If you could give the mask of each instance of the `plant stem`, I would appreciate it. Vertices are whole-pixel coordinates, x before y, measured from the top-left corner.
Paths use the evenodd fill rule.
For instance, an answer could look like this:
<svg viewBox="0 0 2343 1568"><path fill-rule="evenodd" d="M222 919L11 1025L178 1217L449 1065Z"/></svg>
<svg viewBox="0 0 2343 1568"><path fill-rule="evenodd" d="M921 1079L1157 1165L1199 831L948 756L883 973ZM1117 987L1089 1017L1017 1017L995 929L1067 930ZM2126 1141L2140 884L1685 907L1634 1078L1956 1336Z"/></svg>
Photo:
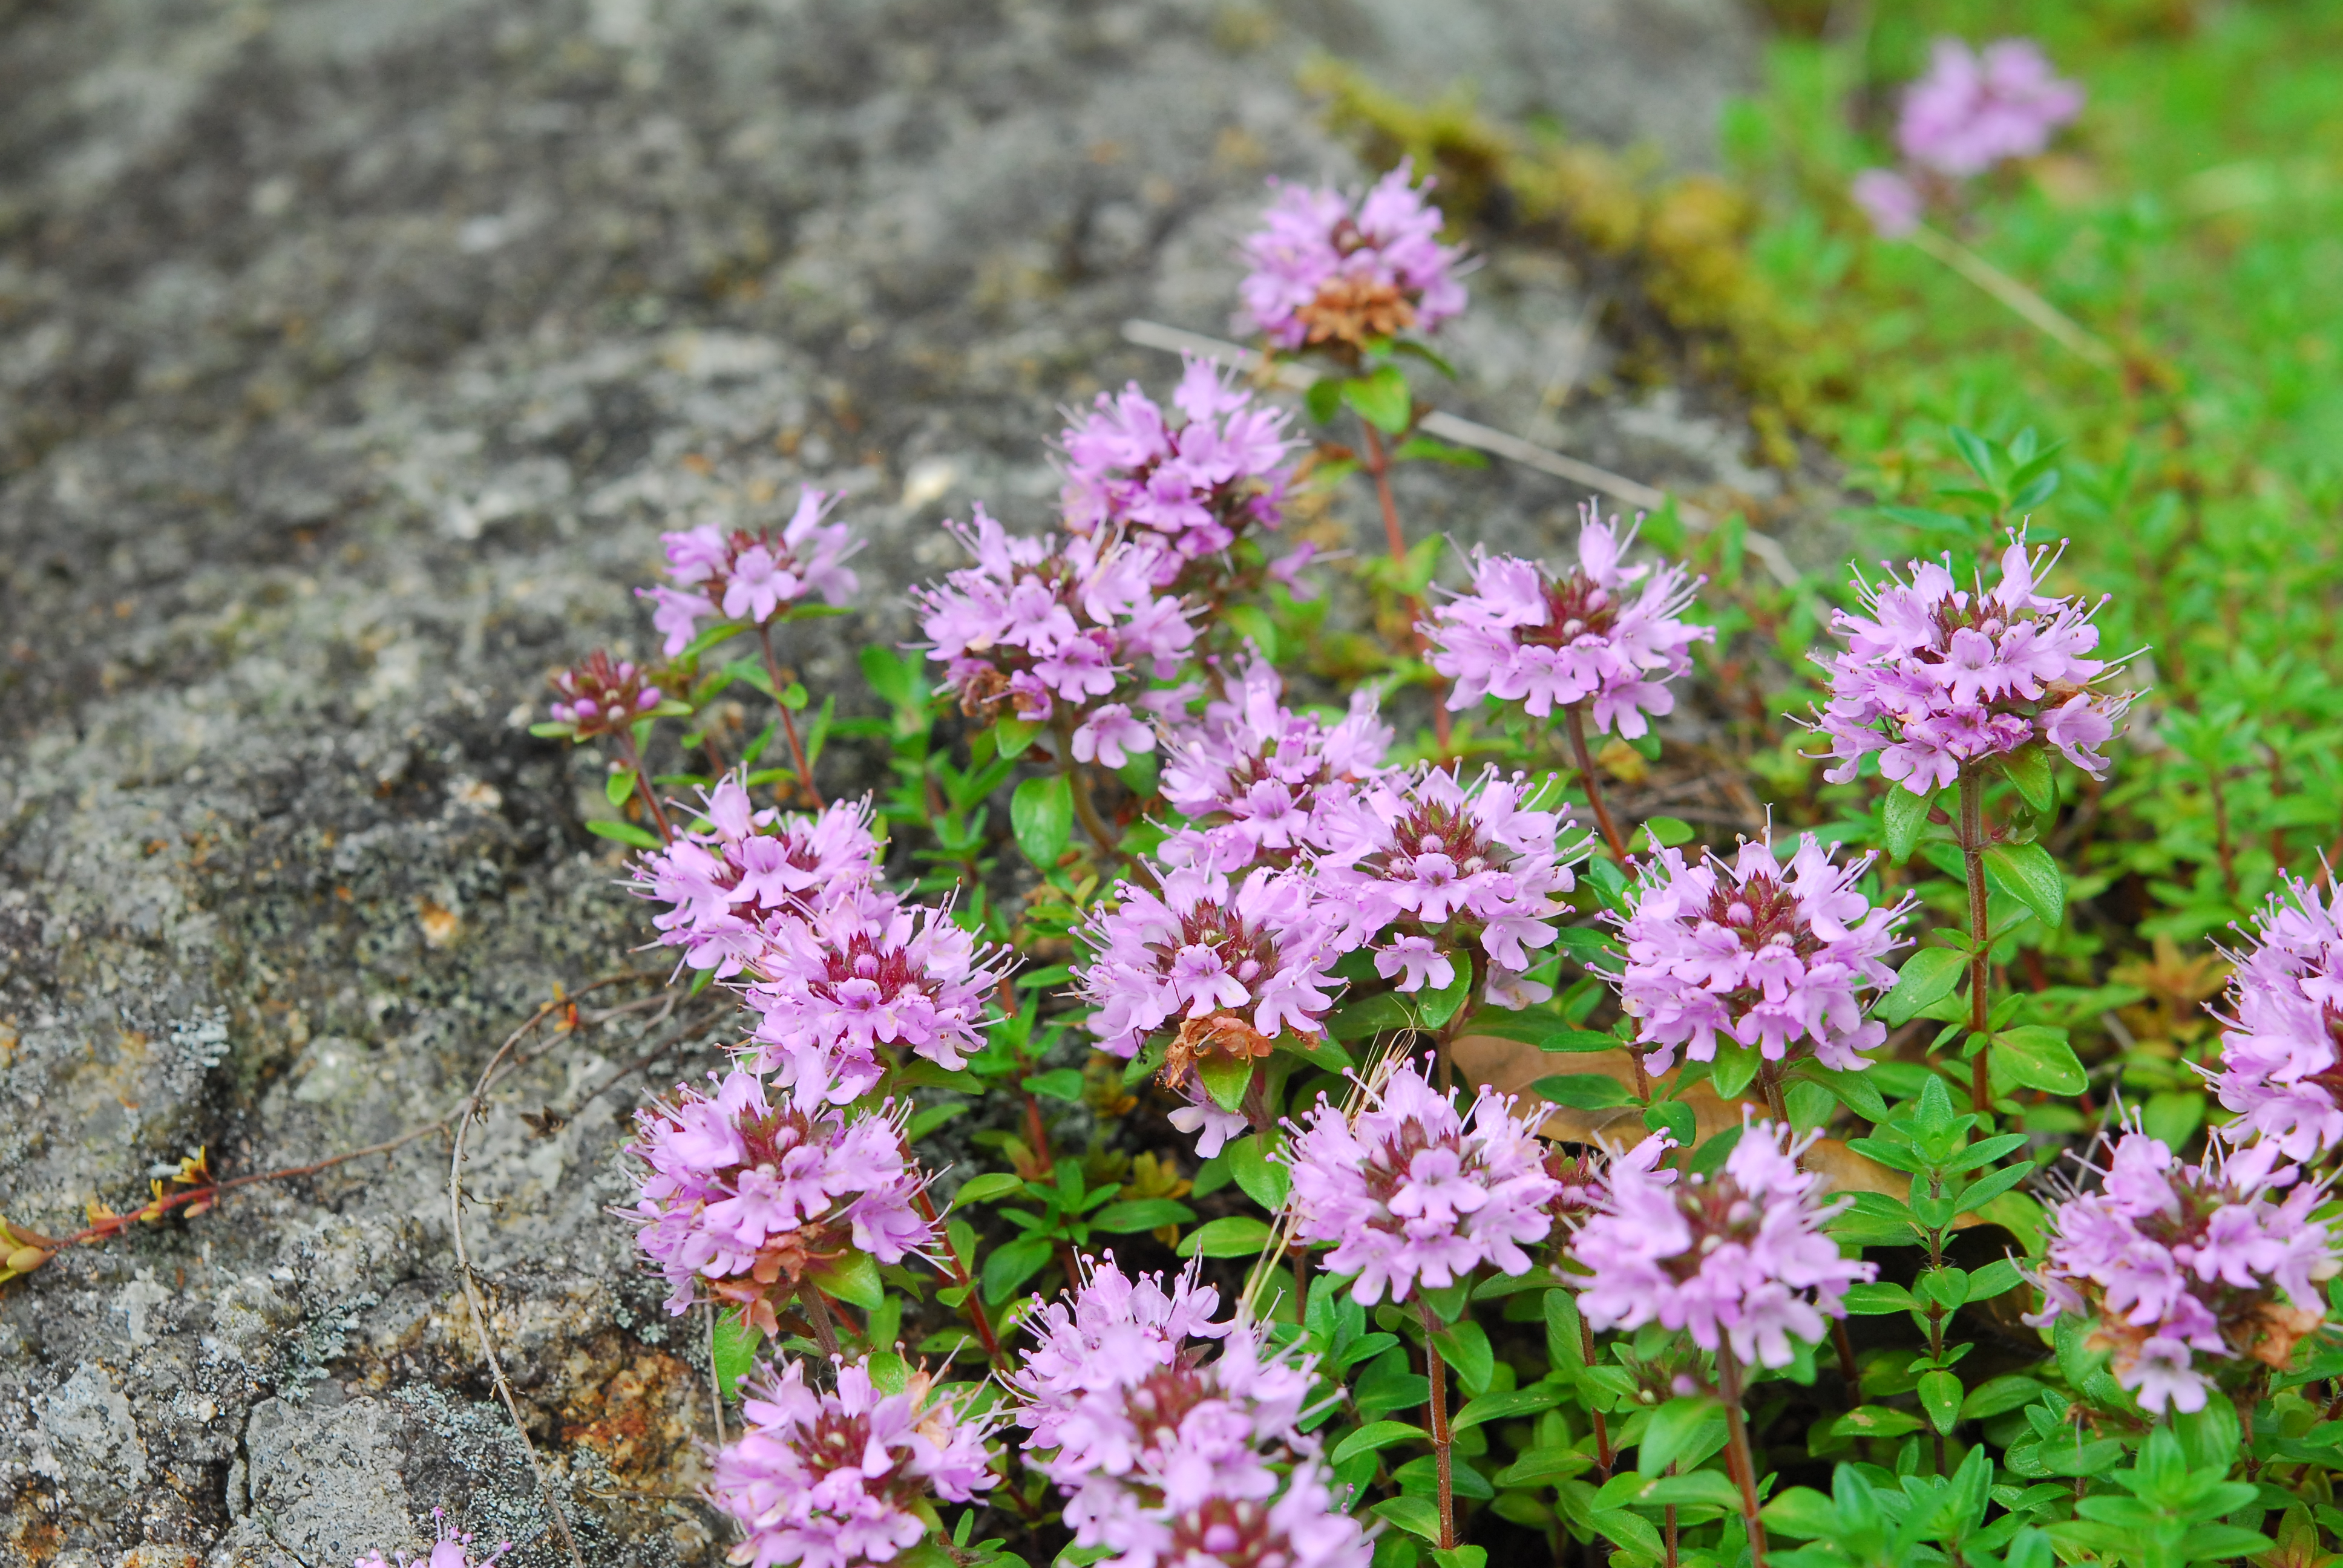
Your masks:
<svg viewBox="0 0 2343 1568"><path fill-rule="evenodd" d="M1786 1131L1791 1127L1779 1072L1774 1063L1761 1060L1758 1068L1757 1078L1770 1113L1780 1127Z"/></svg>
<svg viewBox="0 0 2343 1568"><path fill-rule="evenodd" d="M1985 783L1979 774L1965 769L1958 780L1958 830L1968 896L1969 937L1972 949L1967 970L1970 991L1969 1031L1973 1036L1985 1034L1989 1026L1989 928L1983 855L1986 845L1983 802ZM1972 1060L1972 1110L1982 1115L1991 1113L1989 1047L1979 1047Z"/></svg>
<svg viewBox="0 0 2343 1568"><path fill-rule="evenodd" d="M1386 531L1388 549L1396 572L1404 573L1408 550L1390 479L1390 458L1378 428L1363 418L1360 422L1367 455L1364 466L1373 483ZM1447 681L1433 673L1431 685L1435 740L1443 757L1450 750L1453 725L1445 703ZM1403 596L1412 646L1420 656L1424 649L1422 634L1414 629L1422 616L1422 606L1413 594Z"/></svg>
<svg viewBox="0 0 2343 1568"><path fill-rule="evenodd" d="M1603 1412L1589 1410L1593 1433L1595 1439L1598 1473L1605 1483L1609 1479L1616 1460L1608 1436L1606 1418ZM1581 1332L1583 1363L1590 1369L1595 1364L1595 1343L1591 1327L1582 1310L1578 1312Z"/></svg>
<svg viewBox="0 0 2343 1568"><path fill-rule="evenodd" d="M1728 1340L1721 1340L1716 1353L1721 1394L1728 1429L1728 1451L1735 1462L1751 1553L1752 1568L1766 1568L1766 1541L1759 1512L1756 1473L1742 1406L1744 1393L1741 1371Z"/></svg>
<svg viewBox="0 0 2343 1568"><path fill-rule="evenodd" d="M1118 837L1108 826L1097 809L1091 789L1087 769L1071 762L1069 757L1067 774L1075 814L1087 833L1101 850L1109 854L1118 854Z"/></svg>
<svg viewBox="0 0 2343 1568"><path fill-rule="evenodd" d="M967 1260L963 1260L941 1222L930 1197L923 1187L914 1196L914 1204L942 1242L942 1256L955 1286L966 1290L962 1304L990 1360L997 1367L1004 1362L1003 1352L980 1300Z"/></svg>
<svg viewBox="0 0 2343 1568"><path fill-rule="evenodd" d="M1614 860L1624 863L1630 851L1605 803L1587 744L1584 725L1584 703L1568 705L1565 709L1567 733L1586 794L1603 836Z"/></svg>
<svg viewBox="0 0 2343 1568"><path fill-rule="evenodd" d="M772 648L769 626L760 624L758 628L768 673L801 789L816 809L820 809L825 803L814 781L812 770L795 726L791 709L779 699L786 688Z"/></svg>
<svg viewBox="0 0 2343 1568"><path fill-rule="evenodd" d="M1673 1503L1664 1509L1664 1538L1665 1568L1678 1568L1679 1559L1678 1525L1677 1510ZM1678 1473L1678 1465L1672 1462L1667 1468L1666 1473L1672 1477Z"/></svg>
<svg viewBox="0 0 2343 1568"><path fill-rule="evenodd" d="M640 755L630 729L622 728L613 732L620 747L622 762L629 769L637 793L664 842L672 843L675 836L641 764Z"/></svg>
<svg viewBox="0 0 2343 1568"><path fill-rule="evenodd" d="M840 1351L832 1318L828 1304L818 1288L808 1282L800 1285L797 1293L799 1301L805 1306L807 1317L826 1356L835 1361L840 1358Z"/></svg>
<svg viewBox="0 0 2343 1568"><path fill-rule="evenodd" d="M1453 1447L1446 1402L1445 1370L1433 1339L1439 1326L1429 1304L1419 1297L1419 1312L1424 1328L1426 1364L1430 1388L1430 1426L1436 1461L1438 1503L1442 1549L1452 1549L1458 1544L1453 1521Z"/></svg>

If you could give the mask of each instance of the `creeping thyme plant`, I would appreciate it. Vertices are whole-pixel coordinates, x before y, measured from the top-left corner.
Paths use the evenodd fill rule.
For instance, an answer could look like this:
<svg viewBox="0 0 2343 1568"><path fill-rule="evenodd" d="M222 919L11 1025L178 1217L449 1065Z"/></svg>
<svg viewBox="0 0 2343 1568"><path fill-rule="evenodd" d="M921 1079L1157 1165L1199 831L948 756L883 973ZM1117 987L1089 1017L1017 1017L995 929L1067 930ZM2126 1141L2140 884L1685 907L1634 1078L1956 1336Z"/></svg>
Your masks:
<svg viewBox="0 0 2343 1568"><path fill-rule="evenodd" d="M2162 624L2028 515L2058 472L2032 437L1956 439L1976 481L1884 515L1875 537L1928 544L1775 594L1750 586L1740 518L1699 532L1671 507L1637 520L1590 506L1535 559L1411 529L1393 470L1473 458L1427 430L1473 258L1404 160L1363 189L1274 186L1231 305L1253 370L1202 357L1070 414L1055 508L946 522L967 562L908 592L915 640L860 648L868 691L811 691L789 668L795 624L858 605L853 509L809 489L782 526L670 532L649 603L658 663L598 652L558 674L541 738L598 748L645 940L683 989L738 1002L730 1063L637 1111L625 1224L675 1313L707 1322L718 1431L706 1493L753 1568L1110 1563L1127 1568L1484 1568L1491 1555L1634 1568L2254 1561L2316 1568L2343 1539L2343 1283L2330 1188L2343 1139L2343 897L2315 857L2266 876L2196 993L2209 1049L2145 1080L2107 1060L2105 1022L2147 993L2099 974L2078 908L2109 883L2089 836L2124 789L2145 722L2160 768L2223 741L2155 695L2156 652L2114 633ZM2045 149L2084 106L2033 44L1939 42L1891 126L1896 167L1856 170L1844 197L1882 246L1956 221L1994 168ZM1654 769L1737 767L1739 817L1663 815ZM1376 538L1332 555L1286 525L1350 486ZM1677 720L1704 702L1750 713L1739 763L1696 758ZM735 747L712 711L737 687L771 703L764 732ZM154 1212L220 1192L196 1156ZM12 1271L36 1270L57 1243L13 1228ZM886 760L886 787L862 795L839 750ZM446 1530L433 1568L468 1560Z"/></svg>
<svg viewBox="0 0 2343 1568"><path fill-rule="evenodd" d="M667 665L640 671L601 654L562 677L548 735L603 745L648 927L685 984L729 990L742 1009L732 1067L639 1113L639 1196L621 1210L679 1312L714 1311L716 1375L739 1411L709 1490L755 1565L914 1562L1477 1568L1493 1549L1624 1563L2187 1562L2265 1549L2270 1511L2322 1503L2342 1346L2328 1334L2328 1156L2342 1137L2334 910L2298 883L2247 933L2212 1091L2231 1114L2182 1151L2110 1099L2097 1140L2036 1137L2034 1110L2090 1096L2067 1010L2011 977L2064 940L2072 876L2049 847L2121 751L2148 660L2105 643L2106 603L2020 516L1955 549L1855 572L1811 642L1812 699L1781 709L1824 784L1863 804L1831 830L1696 831L1637 792L1704 659L1746 654L1741 595L1712 609L1682 521L1584 510L1550 560L1465 551L1410 533L1392 470L1463 456L1423 428L1443 375L1438 330L1468 308L1469 258L1404 163L1363 191L1280 186L1244 247L1238 323L1301 406L1273 401L1273 377L1191 357L1163 397L1135 383L1071 416L1055 515L947 522L969 563L910 591L919 638L860 655L885 719L855 694L809 694L783 665L789 621L851 602L851 516L809 492L779 533L676 533L654 600ZM2036 51L1946 47L1907 112L1906 223L1994 161L2036 150L2077 106ZM775 729L736 758L686 732L705 769L650 778L644 759L734 682L770 694ZM1283 528L1297 504L1354 483L1372 492L1383 548L1323 559ZM824 792L827 746L884 744L896 782L865 799ZM1373 618L1342 680L1309 652L1337 598Z"/></svg>

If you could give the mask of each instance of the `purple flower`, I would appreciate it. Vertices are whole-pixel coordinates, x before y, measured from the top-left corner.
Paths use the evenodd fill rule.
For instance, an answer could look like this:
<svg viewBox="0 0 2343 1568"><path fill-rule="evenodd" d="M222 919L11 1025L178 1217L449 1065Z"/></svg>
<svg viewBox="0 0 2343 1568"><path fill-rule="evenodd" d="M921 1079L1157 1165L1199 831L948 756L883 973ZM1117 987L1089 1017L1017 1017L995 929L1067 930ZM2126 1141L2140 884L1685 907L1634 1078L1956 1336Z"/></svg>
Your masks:
<svg viewBox="0 0 2343 1568"><path fill-rule="evenodd" d="M1344 797L1331 816L1325 853L1316 860L1316 902L1340 925L1342 950L1366 946L1382 950L1410 937L1427 937L1458 961L1477 943L1489 960L1485 999L1515 1010L1550 994L1548 988L1522 978L1536 960L1531 953L1557 940L1556 919L1566 908L1557 896L1574 888L1572 865L1587 852L1587 839L1562 837L1568 812L1529 809L1530 784L1519 776L1504 779L1490 769L1469 787L1441 768L1425 766L1407 774L1391 774Z"/></svg>
<svg viewBox="0 0 2343 1568"><path fill-rule="evenodd" d="M581 742L601 735L624 732L634 721L660 705L664 695L636 665L598 649L584 661L549 678L558 699L548 707L553 720L571 727L571 739Z"/></svg>
<svg viewBox="0 0 2343 1568"><path fill-rule="evenodd" d="M752 1037L755 1065L789 1089L801 1110L829 1101L849 1103L872 1090L881 1077L880 1047L894 1046L950 1070L962 1066L965 1053L980 1050L989 999L1002 979L1004 950L980 944L954 920L948 907L900 905L886 894L838 898L809 913L772 921L766 945L751 967L759 978L747 989L748 1004L761 1019Z"/></svg>
<svg viewBox="0 0 2343 1568"><path fill-rule="evenodd" d="M1065 432L1066 479L1063 493L1066 527L1079 536L1128 529L1160 538L1165 548L1158 556L1153 578L1159 587L1171 587L1189 561L1229 549L1247 526L1277 527L1291 473L1285 463L1295 444L1286 436L1287 413L1253 404L1250 391L1232 386L1210 360L1191 357L1172 401L1182 417L1177 425L1133 383L1120 395L1099 394L1093 412Z"/></svg>
<svg viewBox="0 0 2343 1568"><path fill-rule="evenodd" d="M1709 854L1695 863L1668 848L1641 867L1634 911L1619 921L1628 957L1619 982L1624 1010L1638 1020L1638 1040L1658 1048L1650 1060L1654 1070L1668 1070L1680 1045L1690 1061L1714 1060L1719 1035L1760 1050L1767 1061L1810 1054L1829 1069L1860 1071L1885 1036L1884 1025L1863 1018L1864 993L1891 986L1896 976L1884 961L1914 900L1875 908L1856 887L1872 857L1838 864L1811 834L1803 834L1786 869L1776 860L1770 839L1745 842L1730 863Z"/></svg>
<svg viewBox="0 0 2343 1568"><path fill-rule="evenodd" d="M1202 1353L1202 1342L1224 1338L1233 1324L1212 1321L1219 1302L1218 1289L1200 1282L1198 1262L1167 1283L1161 1273L1126 1276L1110 1252L1101 1260L1085 1259L1085 1275L1067 1301L1041 1303L1022 1325L1039 1342L1007 1381L1018 1402L1013 1418L1031 1431L1026 1449L1055 1452L1051 1472L1063 1480L1078 1477L1103 1464L1127 1470L1131 1452L1101 1428L1091 1414L1101 1401L1117 1408L1127 1392L1168 1370L1187 1371Z"/></svg>
<svg viewBox="0 0 2343 1568"><path fill-rule="evenodd" d="M1256 653L1223 686L1224 697L1208 703L1201 721L1171 731L1160 787L1167 804L1199 826L1178 834L1158 858L1233 873L1257 862L1289 866L1307 850L1330 847L1333 809L1357 781L1380 778L1393 731L1380 720L1373 692L1354 692L1347 717L1332 725L1282 706L1282 681L1274 668Z"/></svg>
<svg viewBox="0 0 2343 1568"><path fill-rule="evenodd" d="M1107 768L1121 768L1131 755L1152 751L1156 742L1154 729L1133 717L1126 704L1111 702L1091 712L1071 738L1071 751L1077 762L1096 762Z"/></svg>
<svg viewBox="0 0 2343 1568"><path fill-rule="evenodd" d="M2270 1141L2232 1150L2215 1141L2200 1165L2182 1165L2167 1145L2133 1126L2116 1144L2098 1192L2070 1192L2051 1212L2053 1236L2037 1284L2045 1292L2045 1306L2025 1321L2046 1327L2064 1313L2097 1320L2094 1343L2112 1349L2115 1375L2150 1412L2202 1410L2213 1381L2193 1362L2197 1352L2226 1360L2246 1356L2278 1370L2288 1365L2296 1342L2325 1322L2325 1300L2316 1286L2338 1270L2329 1230L2311 1217L2327 1198L2324 1182L2306 1181Z"/></svg>
<svg viewBox="0 0 2343 1568"><path fill-rule="evenodd" d="M2220 1070L2212 1082L2224 1106L2239 1116L2224 1133L2237 1142L2256 1135L2271 1140L2289 1160L2307 1161L2343 1142L2343 890L2323 903L2312 884L2288 876L2284 896L2272 899L2255 925L2258 942L2237 958L2228 997L2234 1012L2224 1038Z"/></svg>
<svg viewBox="0 0 2343 1568"><path fill-rule="evenodd" d="M1544 1240L1553 1223L1545 1209L1561 1187L1546 1171L1534 1119L1514 1117L1512 1099L1483 1091L1461 1116L1453 1094L1439 1095L1412 1062L1395 1066L1354 1120L1321 1096L1282 1157L1292 1172L1290 1206L1296 1240L1333 1244L1324 1266L1333 1273L1356 1275L1351 1294L1363 1305L1406 1299L1418 1284L1442 1289L1488 1263L1516 1276L1533 1266L1521 1244Z"/></svg>
<svg viewBox="0 0 2343 1568"><path fill-rule="evenodd" d="M652 918L663 944L685 948L685 964L728 979L758 960L783 920L850 890L868 891L879 882L879 852L869 800L836 802L811 816L752 808L743 768L725 776L703 799L706 829L686 829L664 849L642 855L632 881L639 895L668 907Z"/></svg>
<svg viewBox="0 0 2343 1568"><path fill-rule="evenodd" d="M1588 1322L1597 1330L1633 1329L1650 1322L1690 1332L1695 1343L1712 1352L1726 1342L1740 1361L1778 1368L1793 1359L1792 1340L1817 1343L1826 1332L1824 1315L1843 1316L1845 1287L1875 1277L1875 1264L1845 1260L1820 1226L1842 1206L1821 1201L1822 1177L1798 1170L1795 1156L1804 1143L1785 1143L1783 1130L1766 1121L1745 1121L1743 1135L1716 1175L1684 1177L1660 1165L1674 1141L1656 1133L1610 1163L1598 1213L1585 1221L1568 1243L1569 1255L1590 1276L1578 1298Z"/></svg>
<svg viewBox="0 0 2343 1568"><path fill-rule="evenodd" d="M1455 684L1447 704L1453 710L1471 708L1488 697L1522 703L1532 718L1590 702L1595 729L1637 738L1647 731L1646 716L1672 712L1674 699L1666 683L1690 671L1689 645L1714 638L1714 628L1681 621L1699 583L1675 566L1624 568L1619 558L1629 542L1617 538L1615 518L1605 521L1592 505L1583 507L1578 565L1558 576L1528 559L1475 553L1473 591L1439 607L1419 628L1432 643L1429 663Z"/></svg>
<svg viewBox="0 0 2343 1568"><path fill-rule="evenodd" d="M1209 1321L1218 1295L1196 1283L1194 1266L1167 1292L1160 1274L1128 1280L1110 1261L1093 1266L1070 1306L1047 1306L1026 1320L1042 1341L1008 1382L1039 1467L1069 1499L1063 1514L1079 1547L1104 1547L1116 1568L1366 1568L1372 1547L1360 1528L1335 1503L1314 1441L1298 1431L1312 1381L1310 1362L1266 1355L1254 1330ZM1219 1357L1207 1362L1205 1340L1222 1340Z"/></svg>
<svg viewBox="0 0 2343 1568"><path fill-rule="evenodd" d="M885 1392L874 1382L868 1356L838 1367L835 1389L821 1392L807 1386L803 1362L791 1361L776 1378L768 1366L744 1399L745 1433L717 1454L709 1497L741 1526L745 1538L732 1560L753 1568L850 1568L856 1563L889 1562L926 1537L931 1498L963 1503L996 1483L987 1468L986 1425L968 1413L963 1398L931 1394L931 1379L924 1371L911 1372L901 1392Z"/></svg>
<svg viewBox="0 0 2343 1568"><path fill-rule="evenodd" d="M1228 874L1178 866L1163 873L1160 893L1122 882L1112 910L1093 915L1083 934L1096 959L1074 970L1081 996L1096 1007L1089 1024L1103 1050L1129 1059L1162 1030L1177 1029L1167 1043L1160 1081L1191 1101L1172 1117L1181 1131L1202 1134L1198 1151L1208 1159L1247 1123L1207 1100L1198 1073L1201 1063L1216 1059L1250 1060L1267 1056L1280 1038L1293 1038L1307 1050L1315 1044L1338 986L1326 969L1339 955L1332 923L1311 898L1308 879L1302 873L1259 868L1233 885Z"/></svg>
<svg viewBox="0 0 2343 1568"><path fill-rule="evenodd" d="M1903 173L1874 167L1861 171L1855 176L1850 192L1853 200L1866 215L1878 233L1888 238L1903 238L1917 228L1925 213L1926 200L1918 186Z"/></svg>
<svg viewBox="0 0 2343 1568"><path fill-rule="evenodd" d="M755 1074L735 1068L710 1094L682 1085L676 1101L639 1111L637 1137L626 1147L645 1167L636 1203L624 1214L638 1225L638 1240L671 1284L669 1311L680 1314L693 1303L695 1282L705 1282L715 1296L747 1303L761 1327L777 1332L767 1292L779 1280L793 1284L807 1269L851 1249L890 1264L930 1242L933 1229L913 1206L926 1179L910 1159L902 1131L909 1106L854 1116L772 1107Z"/></svg>
<svg viewBox="0 0 2343 1568"><path fill-rule="evenodd" d="M711 524L662 535L669 577L679 588L655 587L637 592L655 604L654 625L665 637L665 653L671 658L682 652L696 635L699 619L718 617L760 627L813 593L833 605L843 604L859 588L858 575L841 563L861 548L845 524L822 521L839 498L806 487L793 515L777 537L770 529L725 531Z"/></svg>
<svg viewBox="0 0 2343 1568"><path fill-rule="evenodd" d="M435 1527L435 1543L427 1559L408 1559L402 1552L396 1556L397 1568L491 1568L514 1548L510 1540L500 1543L488 1555L475 1562L468 1554L475 1536L459 1533L447 1521L444 1509L435 1508L432 1512ZM354 1560L353 1568L393 1568L378 1548Z"/></svg>
<svg viewBox="0 0 2343 1568"><path fill-rule="evenodd" d="M1151 707L1148 679L1172 677L1196 636L1179 601L1153 591L1158 550L1109 534L1012 538L979 506L970 527L946 523L978 561L912 593L933 659L942 662L965 714L990 721L1006 704L1017 718L1036 721L1051 719L1061 702L1081 715L1120 704L1126 720L1133 706Z"/></svg>
<svg viewBox="0 0 2343 1568"><path fill-rule="evenodd" d="M1852 780L1865 755L1879 752L1881 775L1924 797L1954 783L1965 770L1983 767L2038 739L2094 777L2104 776L2107 761L2093 749L2114 735L2131 699L2092 689L2112 667L2088 656L2098 645L2098 630L2079 601L2036 593L2047 550L2028 552L2022 530L2011 535L1995 589L1959 590L1949 562L1910 562L1908 582L1894 578L1876 588L1857 579L1865 615L1836 612L1832 629L1848 640L1846 650L1823 662L1832 676L1832 696L1815 719L1839 762L1825 774L1834 783Z"/></svg>
<svg viewBox="0 0 2343 1568"><path fill-rule="evenodd" d="M1934 43L1930 72L1906 90L1898 128L1898 146L1906 157L1923 167L1955 178L1976 175L2006 159L2033 156L2047 146L2052 132L2079 115L2085 97L2080 86L2057 77L2038 46L2027 40L2005 40L1989 45L1979 54L1956 38L1940 38Z"/></svg>
<svg viewBox="0 0 2343 1568"><path fill-rule="evenodd" d="M1466 292L1457 276L1461 249L1438 243L1442 214L1423 199L1432 182L1413 186L1412 164L1403 162L1376 183L1357 205L1332 188L1279 185L1262 227L1242 247L1251 269L1242 284L1241 296L1252 326L1285 350L1328 343L1354 347L1412 328L1427 333L1464 308Z"/></svg>

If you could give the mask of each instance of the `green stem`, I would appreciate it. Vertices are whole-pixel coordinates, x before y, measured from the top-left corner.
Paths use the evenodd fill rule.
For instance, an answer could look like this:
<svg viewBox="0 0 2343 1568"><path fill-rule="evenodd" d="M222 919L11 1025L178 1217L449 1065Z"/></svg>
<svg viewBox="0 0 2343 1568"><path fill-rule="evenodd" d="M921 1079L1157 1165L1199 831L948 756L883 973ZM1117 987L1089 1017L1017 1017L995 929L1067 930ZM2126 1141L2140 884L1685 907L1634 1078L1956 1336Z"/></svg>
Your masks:
<svg viewBox="0 0 2343 1568"><path fill-rule="evenodd" d="M1986 844L1984 817L1984 780L1978 773L1964 769L1958 782L1958 830L1967 890L1969 936L1971 950L1968 966L1969 997L1969 1031L1973 1036L1985 1034L1989 1027L1990 1012L1988 989L1990 966L1989 928L1983 853ZM1983 1116L1991 1114L1990 1049L1980 1045L1972 1060L1972 1111Z"/></svg>

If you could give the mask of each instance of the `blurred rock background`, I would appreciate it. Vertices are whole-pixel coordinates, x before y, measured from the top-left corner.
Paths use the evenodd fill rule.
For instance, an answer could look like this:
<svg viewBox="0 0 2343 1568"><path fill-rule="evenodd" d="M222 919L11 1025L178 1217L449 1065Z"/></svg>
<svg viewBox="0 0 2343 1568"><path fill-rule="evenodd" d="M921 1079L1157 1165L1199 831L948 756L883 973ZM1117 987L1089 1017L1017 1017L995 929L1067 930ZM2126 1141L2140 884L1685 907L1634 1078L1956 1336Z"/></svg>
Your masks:
<svg viewBox="0 0 2343 1568"><path fill-rule="evenodd" d="M582 818L602 812L598 763L527 736L548 670L597 645L651 648L630 588L651 578L662 527L782 515L803 482L847 492L870 612L806 633L790 653L812 687L859 707L853 645L909 635L900 590L956 561L936 522L980 497L1014 527L1048 523L1060 409L1135 376L1161 393L1177 367L1118 337L1127 316L1224 334L1238 273L1231 251L1273 177L1358 179L1364 172L1295 82L1303 62L1328 52L1413 95L1473 82L1485 106L1689 167L1711 158L1718 107L1751 74L1755 29L1726 0L1295 0L1277 5L996 0L0 0L0 1214L56 1234L145 1200L149 1176L201 1145L223 1176L327 1157L447 1115L508 1032L549 995L624 969L646 929ZM417 1549L437 1505L536 1564L557 1557L523 1460L481 1371L448 1249L446 1141L434 1138L60 1259L0 1290L0 1557L53 1564L341 1563L370 1547ZM727 1540L693 1497L709 1427L700 1320L669 1320L632 1263L614 1156L641 1077L591 1093L652 1044L711 1021L688 1010L656 1024L626 1013L559 1038L473 1129L468 1228L525 1407L597 1563L717 1563ZM1603 366L1585 286L1559 257L1493 244L1451 340L1458 410L1659 485L1770 495L1730 399L1695 386L1564 397ZM1550 550L1579 492L1502 467L1427 479L1408 494L1415 526Z"/></svg>

